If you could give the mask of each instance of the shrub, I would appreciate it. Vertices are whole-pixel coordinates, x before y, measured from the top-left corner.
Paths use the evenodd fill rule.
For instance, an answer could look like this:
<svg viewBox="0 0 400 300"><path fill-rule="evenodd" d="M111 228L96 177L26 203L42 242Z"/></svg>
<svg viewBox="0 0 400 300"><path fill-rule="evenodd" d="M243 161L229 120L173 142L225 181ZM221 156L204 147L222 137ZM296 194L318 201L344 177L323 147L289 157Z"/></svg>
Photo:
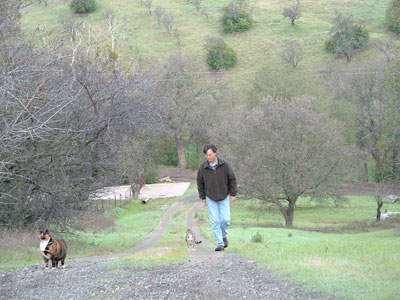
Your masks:
<svg viewBox="0 0 400 300"><path fill-rule="evenodd" d="M185 156L187 164L187 168L193 169L197 169L200 164L204 161L204 155L202 151L202 146L200 149L198 145L194 144L189 144L185 150Z"/></svg>
<svg viewBox="0 0 400 300"><path fill-rule="evenodd" d="M155 159L157 164L162 164L164 165L176 167L178 164L178 156L176 144L174 138L169 137L165 137L163 138L153 139L153 143L152 144L151 149L154 153Z"/></svg>
<svg viewBox="0 0 400 300"><path fill-rule="evenodd" d="M386 17L388 24L388 26L389 30L398 34L400 33L400 0L392 0L390 3L386 13Z"/></svg>
<svg viewBox="0 0 400 300"><path fill-rule="evenodd" d="M158 173L157 169L153 166L146 166L145 170L146 178L146 184L152 184L157 182L158 180Z"/></svg>
<svg viewBox="0 0 400 300"><path fill-rule="evenodd" d="M209 67L214 70L226 69L234 66L237 62L237 57L235 51L231 48L227 46L225 42L221 39L217 38L210 38L207 43L205 47L207 51L207 55L206 62Z"/></svg>
<svg viewBox="0 0 400 300"><path fill-rule="evenodd" d="M331 30L331 39L325 42L325 49L329 52L345 55L348 61L352 61L351 60L356 51L366 45L369 39L369 34L367 30L360 24L356 23L351 15L347 16L343 15L337 11L334 21L334 25Z"/></svg>
<svg viewBox="0 0 400 300"><path fill-rule="evenodd" d="M264 238L261 234L257 232L256 234L255 232L255 234L251 236L251 239L253 243L262 243L264 242Z"/></svg>
<svg viewBox="0 0 400 300"><path fill-rule="evenodd" d="M343 54L347 50L346 48L350 47L353 49L358 49L366 45L369 39L369 33L365 30L359 25L353 25L350 32L338 32L333 36L333 40L336 45L335 49L336 53Z"/></svg>
<svg viewBox="0 0 400 300"><path fill-rule="evenodd" d="M87 13L92 12L96 10L96 4L95 0L72 0L69 5L70 8L76 13Z"/></svg>
<svg viewBox="0 0 400 300"><path fill-rule="evenodd" d="M331 53L335 53L335 48L336 50L337 45L336 41L332 39L325 41L325 48L327 52Z"/></svg>
<svg viewBox="0 0 400 300"><path fill-rule="evenodd" d="M247 30L251 28L253 24L253 21L250 15L244 8L240 8L233 4L231 4L223 8L223 13L221 19L224 34L225 33L242 32Z"/></svg>

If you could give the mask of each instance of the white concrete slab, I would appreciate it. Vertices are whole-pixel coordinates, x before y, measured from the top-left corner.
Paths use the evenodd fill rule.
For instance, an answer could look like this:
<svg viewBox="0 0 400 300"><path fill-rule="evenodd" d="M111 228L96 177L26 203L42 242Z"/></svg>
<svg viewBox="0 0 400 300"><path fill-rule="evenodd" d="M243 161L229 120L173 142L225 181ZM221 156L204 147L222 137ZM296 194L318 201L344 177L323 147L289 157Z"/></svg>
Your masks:
<svg viewBox="0 0 400 300"><path fill-rule="evenodd" d="M90 196L91 199L100 200L111 200L118 199L116 200L123 199L130 199L132 194L130 185L120 185L122 186L118 186L106 187L100 190L93 195Z"/></svg>
<svg viewBox="0 0 400 300"><path fill-rule="evenodd" d="M152 199L161 198L174 197L183 195L190 186L190 182L183 182L181 183L165 183L147 184L144 186L142 188L139 195L139 199L143 200L147 198Z"/></svg>

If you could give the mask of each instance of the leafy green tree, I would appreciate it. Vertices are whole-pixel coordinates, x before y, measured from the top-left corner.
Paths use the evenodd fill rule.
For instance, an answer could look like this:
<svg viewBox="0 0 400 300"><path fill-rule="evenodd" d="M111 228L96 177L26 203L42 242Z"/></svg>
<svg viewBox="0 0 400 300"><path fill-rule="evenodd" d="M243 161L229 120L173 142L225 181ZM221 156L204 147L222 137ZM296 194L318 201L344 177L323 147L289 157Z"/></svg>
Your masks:
<svg viewBox="0 0 400 300"><path fill-rule="evenodd" d="M76 13L89 13L95 11L97 7L96 2L95 0L72 0L69 5L70 8Z"/></svg>
<svg viewBox="0 0 400 300"><path fill-rule="evenodd" d="M234 66L237 62L237 57L235 52L232 48L228 47L222 39L218 38L209 38L205 46L207 54L206 62L209 67L214 70L226 69Z"/></svg>
<svg viewBox="0 0 400 300"><path fill-rule="evenodd" d="M400 0L392 0L390 3L386 13L386 17L388 24L388 26L389 30L398 34L400 33Z"/></svg>
<svg viewBox="0 0 400 300"><path fill-rule="evenodd" d="M223 8L222 11L221 23L223 28L223 33L243 32L249 29L253 26L253 21L251 16L246 9L247 5L239 1L233 1Z"/></svg>
<svg viewBox="0 0 400 300"><path fill-rule="evenodd" d="M356 23L351 15L346 16L341 13L337 11L335 12L334 25L330 31L331 35L331 39L325 42L325 47L327 51L332 53L344 55L347 59L349 63L356 52L356 51L366 45L369 39L369 35L368 31L364 28L362 24Z"/></svg>

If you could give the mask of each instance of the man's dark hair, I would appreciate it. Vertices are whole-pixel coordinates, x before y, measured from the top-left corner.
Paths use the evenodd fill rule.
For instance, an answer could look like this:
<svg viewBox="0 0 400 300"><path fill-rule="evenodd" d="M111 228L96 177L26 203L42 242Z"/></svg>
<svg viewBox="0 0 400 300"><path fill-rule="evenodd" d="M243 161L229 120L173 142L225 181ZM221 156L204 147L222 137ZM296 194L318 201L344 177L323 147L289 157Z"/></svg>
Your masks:
<svg viewBox="0 0 400 300"><path fill-rule="evenodd" d="M209 149L212 149L215 154L217 151L217 147L213 144L207 144L204 148L203 152L204 152L205 155Z"/></svg>

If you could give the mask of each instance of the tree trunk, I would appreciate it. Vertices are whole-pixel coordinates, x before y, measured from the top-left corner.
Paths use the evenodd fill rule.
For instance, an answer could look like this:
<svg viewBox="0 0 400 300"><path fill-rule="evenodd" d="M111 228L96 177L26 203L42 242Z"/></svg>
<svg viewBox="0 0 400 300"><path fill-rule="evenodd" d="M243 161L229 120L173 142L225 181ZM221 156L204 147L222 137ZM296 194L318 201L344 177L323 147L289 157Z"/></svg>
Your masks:
<svg viewBox="0 0 400 300"><path fill-rule="evenodd" d="M383 206L383 202L381 197L377 197L377 213L376 220L378 220L379 222L381 215L381 207Z"/></svg>
<svg viewBox="0 0 400 300"><path fill-rule="evenodd" d="M368 161L366 158L363 163L364 168L364 172L363 176L362 181L367 182L369 181L369 176L368 165Z"/></svg>
<svg viewBox="0 0 400 300"><path fill-rule="evenodd" d="M375 166L375 181L379 183L380 182L382 181L381 175L382 177L381 167L381 163L379 149L375 149L373 157L374 157L376 165Z"/></svg>
<svg viewBox="0 0 400 300"><path fill-rule="evenodd" d="M285 226L288 227L293 227L294 213L295 201L290 200L288 204L288 207L286 211L285 218Z"/></svg>
<svg viewBox="0 0 400 300"><path fill-rule="evenodd" d="M398 149L394 147L392 157L392 169L393 175L395 179L398 179L399 175L399 153Z"/></svg>
<svg viewBox="0 0 400 300"><path fill-rule="evenodd" d="M186 146L182 139L182 136L179 134L175 136L176 144L177 144L178 158L178 168L184 169L185 167L186 169L187 163L186 165L185 150Z"/></svg>

